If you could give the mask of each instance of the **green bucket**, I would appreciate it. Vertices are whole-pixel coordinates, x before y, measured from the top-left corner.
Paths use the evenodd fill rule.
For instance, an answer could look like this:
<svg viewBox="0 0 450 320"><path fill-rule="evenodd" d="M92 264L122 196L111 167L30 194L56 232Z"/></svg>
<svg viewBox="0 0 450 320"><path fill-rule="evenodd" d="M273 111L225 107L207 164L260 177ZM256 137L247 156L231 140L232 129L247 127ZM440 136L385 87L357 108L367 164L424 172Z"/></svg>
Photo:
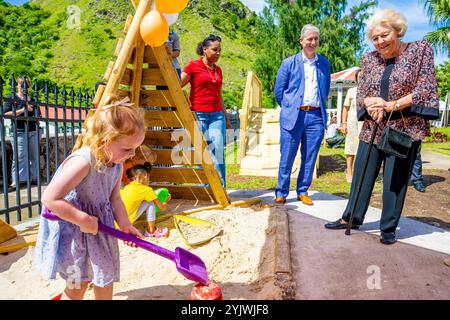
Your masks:
<svg viewBox="0 0 450 320"><path fill-rule="evenodd" d="M160 202L162 203L166 202L167 198L169 194L169 190L166 188L160 188L156 190L155 189L155 194L156 194ZM159 213L160 211L160 209L156 204L155 209L156 213Z"/></svg>

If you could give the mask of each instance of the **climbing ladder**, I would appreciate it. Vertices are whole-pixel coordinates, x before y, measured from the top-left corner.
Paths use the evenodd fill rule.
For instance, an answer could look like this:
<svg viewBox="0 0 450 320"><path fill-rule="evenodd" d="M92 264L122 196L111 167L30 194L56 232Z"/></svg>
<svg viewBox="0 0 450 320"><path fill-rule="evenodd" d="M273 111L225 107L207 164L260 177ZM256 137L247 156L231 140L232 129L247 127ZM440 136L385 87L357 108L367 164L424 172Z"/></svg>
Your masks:
<svg viewBox="0 0 450 320"><path fill-rule="evenodd" d="M136 11L134 16L129 15L124 28L125 39L119 39L115 52L116 60L110 62L104 76L107 84L99 86L94 99L94 105L98 107L104 104L107 96L115 92L122 97L128 96L137 106L145 109L145 118L147 130L144 144L150 147L158 156L151 173L150 179L152 188L168 188L173 198L204 200L215 202L225 207L230 205L229 197L214 166L204 138L199 126L195 115L191 110L189 101L181 87L178 76L164 47L152 47L145 44L140 34L140 24L143 18L150 10L152 0L132 1ZM156 90L162 87L168 88L163 90Z"/></svg>

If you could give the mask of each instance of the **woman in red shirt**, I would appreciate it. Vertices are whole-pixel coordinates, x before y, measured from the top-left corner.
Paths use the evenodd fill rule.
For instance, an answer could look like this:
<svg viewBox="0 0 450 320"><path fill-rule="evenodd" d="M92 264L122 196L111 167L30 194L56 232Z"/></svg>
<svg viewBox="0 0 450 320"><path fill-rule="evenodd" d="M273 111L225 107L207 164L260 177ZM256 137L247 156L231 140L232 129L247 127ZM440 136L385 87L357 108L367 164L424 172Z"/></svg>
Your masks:
<svg viewBox="0 0 450 320"><path fill-rule="evenodd" d="M211 34L197 45L197 53L201 59L191 61L184 69L181 76L181 86L183 87L190 82L190 100L192 110L196 112L197 117L203 133L212 153L212 158L221 178L224 188L226 184L225 173L224 150L226 137L225 130L231 127L225 108L221 94L223 77L221 68L216 64L219 59L221 51L221 38Z"/></svg>

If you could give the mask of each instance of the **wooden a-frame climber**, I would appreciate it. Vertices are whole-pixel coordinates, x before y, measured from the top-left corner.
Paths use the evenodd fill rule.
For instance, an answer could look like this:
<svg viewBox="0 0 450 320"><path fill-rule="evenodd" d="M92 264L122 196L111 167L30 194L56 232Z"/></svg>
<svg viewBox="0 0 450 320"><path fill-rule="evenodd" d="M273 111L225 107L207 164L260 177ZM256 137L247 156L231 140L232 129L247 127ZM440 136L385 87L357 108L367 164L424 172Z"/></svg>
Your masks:
<svg viewBox="0 0 450 320"><path fill-rule="evenodd" d="M119 39L115 52L117 60L110 62L104 77L107 82L106 86L99 86L93 104L100 106L104 104L106 97L112 93L117 93L121 96L128 96L137 106L145 108L145 117L147 129L146 136L144 143L153 149L157 156L156 165L151 172L150 182L157 183L151 186L155 188L167 187L174 198L208 200L213 201L224 207L230 206L230 202L227 192L222 186L220 177L214 166L204 138L195 116L191 110L189 101L181 88L178 76L164 47L152 47L145 44L140 34L140 22L149 11L153 0L132 0L136 12L134 16L128 16L124 31L126 39ZM169 90L156 90L155 86L166 86ZM179 148L181 143L184 148Z"/></svg>

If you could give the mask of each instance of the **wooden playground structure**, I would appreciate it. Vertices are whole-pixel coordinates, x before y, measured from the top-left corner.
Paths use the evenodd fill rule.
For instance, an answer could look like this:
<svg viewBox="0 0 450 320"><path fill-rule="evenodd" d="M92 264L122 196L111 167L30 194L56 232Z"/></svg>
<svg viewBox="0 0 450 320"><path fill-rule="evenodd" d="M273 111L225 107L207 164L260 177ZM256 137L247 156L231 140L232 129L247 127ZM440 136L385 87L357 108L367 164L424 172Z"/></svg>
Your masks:
<svg viewBox="0 0 450 320"><path fill-rule="evenodd" d="M153 47L146 45L139 32L140 23L151 7L152 0L132 1L136 9L135 16L128 16L124 30L125 38L118 41L115 53L117 60L110 62L104 77L107 82L106 86L99 86L93 104L100 106L105 103L106 96L116 92L121 96L127 96L138 106L145 109L145 117L147 129L144 144L150 147L156 154L157 158L151 173L152 187L159 188L163 187L168 188L173 198L203 200L209 200L225 207L230 206L230 200L215 169L203 135L196 121L196 117L190 108L190 102L181 88L178 76L164 47ZM162 87L168 88L164 90L156 90Z"/></svg>

